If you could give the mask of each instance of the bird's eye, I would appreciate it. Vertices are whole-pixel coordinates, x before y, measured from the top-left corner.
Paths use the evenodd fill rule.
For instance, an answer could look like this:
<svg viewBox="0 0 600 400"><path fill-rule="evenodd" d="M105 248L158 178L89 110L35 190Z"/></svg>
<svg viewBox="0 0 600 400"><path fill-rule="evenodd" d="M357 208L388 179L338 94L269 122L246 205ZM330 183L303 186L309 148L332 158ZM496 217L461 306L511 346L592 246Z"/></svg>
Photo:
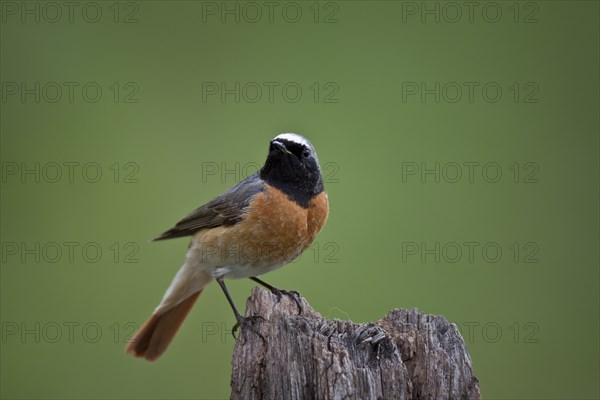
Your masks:
<svg viewBox="0 0 600 400"><path fill-rule="evenodd" d="M302 154L302 155L304 158L308 158L310 155L310 151L308 150L304 150Z"/></svg>

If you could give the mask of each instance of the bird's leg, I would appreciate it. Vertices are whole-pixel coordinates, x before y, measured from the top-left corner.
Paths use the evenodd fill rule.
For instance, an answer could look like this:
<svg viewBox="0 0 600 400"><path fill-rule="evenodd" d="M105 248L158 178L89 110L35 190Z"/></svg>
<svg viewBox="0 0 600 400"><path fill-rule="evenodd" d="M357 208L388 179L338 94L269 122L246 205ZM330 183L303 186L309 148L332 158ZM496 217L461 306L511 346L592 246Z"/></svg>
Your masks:
<svg viewBox="0 0 600 400"><path fill-rule="evenodd" d="M278 301L282 300L281 299L282 295L286 295L293 298L297 306L299 311L299 315L302 315L303 310L300 293L296 291L289 291L277 288L265 282L258 278L254 277L248 278L252 280L263 286L269 290L278 297Z"/></svg>
<svg viewBox="0 0 600 400"><path fill-rule="evenodd" d="M234 313L236 319L236 323L232 329L232 336L237 339L235 333L240 326L247 327L252 331L258 335L266 343L264 336L253 327L252 321L256 319L265 319L259 315L248 317L243 317L238 311L226 287L222 277L220 277L215 279L219 284L225 295Z"/></svg>

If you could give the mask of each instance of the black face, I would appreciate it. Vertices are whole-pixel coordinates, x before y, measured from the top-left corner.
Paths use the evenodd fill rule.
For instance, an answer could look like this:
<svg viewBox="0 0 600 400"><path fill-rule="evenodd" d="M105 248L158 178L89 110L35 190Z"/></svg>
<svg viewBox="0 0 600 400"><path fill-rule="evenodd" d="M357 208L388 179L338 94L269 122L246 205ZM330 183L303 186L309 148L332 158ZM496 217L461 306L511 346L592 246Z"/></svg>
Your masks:
<svg viewBox="0 0 600 400"><path fill-rule="evenodd" d="M273 186L281 190L300 205L306 208L310 199L322 192L324 190L323 183L317 158L314 150L312 146L281 138L276 138L271 141L268 156L264 166L260 172L261 178Z"/></svg>

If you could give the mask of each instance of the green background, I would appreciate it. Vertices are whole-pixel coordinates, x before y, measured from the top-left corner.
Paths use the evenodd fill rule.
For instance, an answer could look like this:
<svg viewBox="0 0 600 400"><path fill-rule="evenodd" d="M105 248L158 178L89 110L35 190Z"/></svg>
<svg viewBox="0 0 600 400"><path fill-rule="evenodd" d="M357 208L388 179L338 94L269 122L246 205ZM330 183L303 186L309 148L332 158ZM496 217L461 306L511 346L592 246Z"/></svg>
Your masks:
<svg viewBox="0 0 600 400"><path fill-rule="evenodd" d="M147 318L182 261L189 241L147 242L191 210L224 191L265 159L269 139L282 132L298 132L313 141L325 170L331 213L317 244L298 261L264 278L278 287L299 290L321 315L359 322L377 320L394 307L415 307L426 313L441 314L462 328L485 399L595 399L599 397L599 175L599 2L591 1L496 2L486 8L489 20L498 6L503 14L495 24L482 16L483 1L470 22L466 13L454 23L454 10L440 2L344 1L317 4L317 23L314 2L298 2L286 9L289 20L298 5L303 14L297 23L284 20L281 1L270 23L266 10L255 24L253 9L240 9L241 17L203 14L203 7L236 8L236 2L140 1L131 4L100 1L100 22L85 21L81 6L53 23L54 11L36 2L11 2L19 11L3 8L1 31L1 102L2 222L0 395L7 399L157 399L228 398L233 339L226 332L233 324L233 314L216 284L207 289L166 354L154 364L124 355L123 346L133 327ZM232 87L240 82L240 98L206 94L207 81ZM254 285L249 281L233 281L228 285L241 308ZM65 92L56 103L50 82L78 82L72 103ZM406 94L413 81L430 89L440 82L440 98ZM440 165L440 182L432 175L406 175L407 167ZM103 172L97 183L85 181L80 166L96 162ZM102 95L95 104L82 96L81 88L89 81L102 87ZM272 102L266 89L255 103L252 83L277 82ZM465 250L464 242L478 242L472 263L465 252L454 262L453 242ZM465 90L455 103L454 83L478 82L471 102ZM471 183L465 166L461 179L453 183L455 165L479 162ZM482 176L482 165L497 162L503 174L498 182L488 182L494 173ZM495 102L481 93L483 85L501 86L502 96ZM32 175L20 176L21 163L30 169L40 162L40 182ZM239 172L206 176L207 168L215 165ZM32 87L40 81L40 102L19 90ZM283 96L282 87L300 85L303 94L293 103L293 88ZM40 6L40 21L18 12ZM79 162L71 183L64 162ZM426 7L440 10L440 17L418 14ZM78 242L71 261L64 242ZM53 162L63 166L61 178L54 179ZM438 242L440 259L421 250L434 249ZM96 244L103 252L97 263L92 260ZM26 251L39 245L40 261ZM493 243L486 260L481 251L485 243ZM494 246L502 248L502 257L494 263ZM53 242L62 247L63 255L55 256ZM93 168L84 177L94 179Z"/></svg>

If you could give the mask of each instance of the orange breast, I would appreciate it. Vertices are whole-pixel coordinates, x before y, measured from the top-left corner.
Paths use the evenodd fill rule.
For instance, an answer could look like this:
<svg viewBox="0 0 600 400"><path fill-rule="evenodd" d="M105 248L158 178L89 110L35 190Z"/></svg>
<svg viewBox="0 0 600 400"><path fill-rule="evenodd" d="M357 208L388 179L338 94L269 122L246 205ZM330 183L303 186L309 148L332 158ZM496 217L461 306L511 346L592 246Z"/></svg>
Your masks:
<svg viewBox="0 0 600 400"><path fill-rule="evenodd" d="M230 266L241 265L267 268L271 267L275 268L291 261L308 248L327 220L328 212L328 202L327 195L323 192L310 201L308 209L303 208L291 200L279 190L269 186L264 192L258 194L248 209L244 220L232 226L224 226L200 232L195 237L193 247L199 250L200 245L205 253L213 253L206 261L215 266Z"/></svg>
<svg viewBox="0 0 600 400"><path fill-rule="evenodd" d="M328 217L329 208L328 207L328 197L326 193L322 192L317 196L310 201L308 211L308 234L310 238L310 242L312 242L317 234L322 228L326 222Z"/></svg>

